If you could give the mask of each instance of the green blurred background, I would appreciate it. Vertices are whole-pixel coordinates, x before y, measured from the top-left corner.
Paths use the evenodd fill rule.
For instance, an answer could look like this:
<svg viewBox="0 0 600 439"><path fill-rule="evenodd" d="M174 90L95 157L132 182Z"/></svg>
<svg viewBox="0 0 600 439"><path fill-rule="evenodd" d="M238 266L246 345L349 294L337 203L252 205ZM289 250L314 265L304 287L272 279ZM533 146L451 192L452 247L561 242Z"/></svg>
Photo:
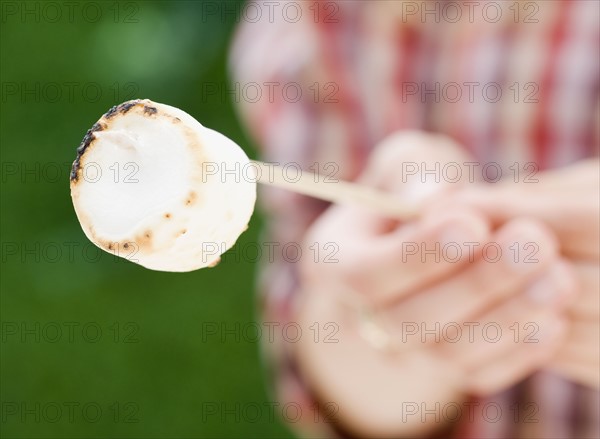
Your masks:
<svg viewBox="0 0 600 439"><path fill-rule="evenodd" d="M206 84L227 84L227 53L237 21L234 15L209 14L203 2L183 1L157 2L73 2L2 2L1 65L2 98L0 127L2 174L1 205L2 262L1 293L2 342L1 367L2 437L13 438L169 438L292 437L288 429L265 409L258 415L243 408L266 407L274 400L266 392L258 342L243 338L206 336L206 322L243 327L257 319L254 287L256 265L233 258L215 268L183 274L154 272L99 251L86 240L74 213L70 199L68 171L77 147L87 129L111 106L132 98L148 98L184 109L205 125L227 134L253 156L252 146L239 125L229 95L207 97L203 91ZM261 225L256 215L240 244L256 242ZM212 1L210 11L224 7L221 3ZM239 10L240 6L228 1L227 10Z"/></svg>

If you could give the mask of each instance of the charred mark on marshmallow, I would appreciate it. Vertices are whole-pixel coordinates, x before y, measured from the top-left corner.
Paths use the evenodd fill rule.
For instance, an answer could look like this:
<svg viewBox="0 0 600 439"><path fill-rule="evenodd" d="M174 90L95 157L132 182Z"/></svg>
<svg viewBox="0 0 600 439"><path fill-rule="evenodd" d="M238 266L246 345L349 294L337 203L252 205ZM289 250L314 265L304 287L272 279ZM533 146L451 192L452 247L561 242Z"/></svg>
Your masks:
<svg viewBox="0 0 600 439"><path fill-rule="evenodd" d="M128 250L136 252L140 250L150 250L152 247L152 231L148 229L142 233L137 235L132 239L131 237L126 241L117 242L113 243L104 239L94 236L95 240L101 247L106 248L110 250L114 250L114 243L117 251L121 249Z"/></svg>
<svg viewBox="0 0 600 439"><path fill-rule="evenodd" d="M196 201L197 197L197 193L194 191L190 191L190 192L186 200L185 205L189 206L190 205L191 205Z"/></svg>
<svg viewBox="0 0 600 439"><path fill-rule="evenodd" d="M82 141L77 149L77 155L72 167L70 177L70 181L77 182L78 178L78 174L81 164L81 158L85 153L88 148L95 139L93 133L107 129L107 123L102 121L102 118L88 130ZM133 107L143 104L143 108L144 115L151 116L158 114L158 109L151 105L144 104L144 100L136 99L112 107L103 115L103 119L107 121L114 117L115 115L128 113Z"/></svg>
<svg viewBox="0 0 600 439"><path fill-rule="evenodd" d="M94 132L105 130L107 125L100 122L96 122L86 133L82 141L77 149L77 153L75 161L73 163L70 176L70 180L74 182L78 182L81 159L91 144L95 140L94 136Z"/></svg>
<svg viewBox="0 0 600 439"><path fill-rule="evenodd" d="M114 247L113 244L116 244L116 248L117 252L120 249L135 251L142 250L152 246L152 230L147 230L142 233L132 238L130 238L126 241L117 242L113 243L104 239L94 236L95 240L101 247L106 248L113 251Z"/></svg>
<svg viewBox="0 0 600 439"><path fill-rule="evenodd" d="M108 241L94 237L96 243L102 248L119 256L121 250L132 252L136 252L144 245L150 245L149 239L140 243L139 239L131 240L123 242L116 242Z"/></svg>
<svg viewBox="0 0 600 439"><path fill-rule="evenodd" d="M89 234L92 237L92 241L105 250L117 255L121 255L121 250L125 250L129 252L131 256L145 246L152 246L151 237L152 230L147 229L141 237L139 235L132 239L118 241L108 240L103 237L99 236L94 228L90 226L89 229Z"/></svg>
<svg viewBox="0 0 600 439"><path fill-rule="evenodd" d="M142 234L137 236L134 238L134 242L137 246L137 248L142 249L151 249L152 247L152 232L151 230L147 230L142 233Z"/></svg>
<svg viewBox="0 0 600 439"><path fill-rule="evenodd" d="M181 119L178 117L173 117L172 119L173 123L178 124L176 123L181 123Z"/></svg>
<svg viewBox="0 0 600 439"><path fill-rule="evenodd" d="M171 214L169 213L167 213L163 216L167 219L170 219L171 218Z"/></svg>
<svg viewBox="0 0 600 439"><path fill-rule="evenodd" d="M156 115L158 111L155 107L147 105L144 105L144 114L149 116Z"/></svg>
<svg viewBox="0 0 600 439"><path fill-rule="evenodd" d="M143 105L143 113L150 116L158 114L158 109L151 105L146 104L143 102L149 102L146 100L137 99L135 100L131 100L118 105L114 106L105 113L103 117L108 120L112 118L118 114L125 114L129 112L133 107Z"/></svg>
<svg viewBox="0 0 600 439"><path fill-rule="evenodd" d="M130 109L142 103L143 100L137 99L135 100L127 101L123 103L113 107L106 112L103 116L104 118L109 119L113 117L118 113L122 114L126 114Z"/></svg>

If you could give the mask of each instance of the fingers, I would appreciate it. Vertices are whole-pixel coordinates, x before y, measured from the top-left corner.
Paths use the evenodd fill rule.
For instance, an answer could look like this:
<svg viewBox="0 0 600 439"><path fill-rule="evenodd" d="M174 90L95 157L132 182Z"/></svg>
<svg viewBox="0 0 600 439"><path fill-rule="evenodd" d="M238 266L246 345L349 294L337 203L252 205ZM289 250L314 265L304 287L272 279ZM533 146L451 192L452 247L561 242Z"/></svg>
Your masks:
<svg viewBox="0 0 600 439"><path fill-rule="evenodd" d="M553 358L549 367L552 370L581 385L596 388L600 388L600 374L597 359L590 361L574 361L565 356L567 354L561 351Z"/></svg>
<svg viewBox="0 0 600 439"><path fill-rule="evenodd" d="M451 322L462 322L476 318L489 308L520 292L529 282L553 263L557 258L557 245L553 235L541 224L532 220L518 219L510 222L501 228L493 237L491 242L495 245L486 248L480 246L479 257L476 261L455 275L425 290L399 301L390 312L390 318L394 322L409 321L419 315L419 320L432 325L437 322L442 325Z"/></svg>
<svg viewBox="0 0 600 439"><path fill-rule="evenodd" d="M438 216L405 226L384 235L362 239L354 233L348 233L345 238L337 239L339 250L336 254L336 264L327 264L323 261L303 268L303 278L342 284L349 284L372 303L380 305L396 300L412 291L421 289L458 270L470 262L470 253L466 243L477 243L489 240L489 225L478 213L465 211L448 212ZM336 233L334 225L337 221L326 224L332 233ZM316 238L309 238L308 243L313 242Z"/></svg>
<svg viewBox="0 0 600 439"><path fill-rule="evenodd" d="M516 344L522 349L529 349L534 344L540 343L540 334L550 333L554 324L564 313L569 302L573 300L576 292L576 283L573 273L564 262L557 262L515 296L479 317L455 326L458 331L456 335L446 333L441 344L437 348L444 357L457 364L468 373L486 366L487 364L513 352Z"/></svg>
<svg viewBox="0 0 600 439"><path fill-rule="evenodd" d="M301 337L293 347L300 371L320 400L335 402L337 410L334 418L355 434L366 437L414 437L423 426L421 422L406 422L402 415L405 401L421 401L429 406L459 400L460 396L454 371L437 362L425 350L406 357L395 357L375 348L356 330L360 325L354 314L341 306L337 298L316 292L304 295L298 306L296 320L304 329L317 325L321 328L333 322L338 330L332 340L307 336Z"/></svg>
<svg viewBox="0 0 600 439"><path fill-rule="evenodd" d="M489 226L482 216L471 213L446 212L431 219L405 224L399 227L398 221L384 218L366 209L354 206L333 206L313 224L306 237L305 246L309 247L315 243L332 243L337 246L336 263L327 265L303 264L300 274L306 279L346 281L370 296L375 303L385 302L388 298L404 294L407 289L420 287L437 279L440 275L456 269L463 261L459 258L451 263L422 263L414 249L421 246L430 249L445 243L444 239L473 241L487 240ZM388 137L376 147L363 173L358 179L360 183L386 191L398 196L398 202L424 202L464 182L459 178L452 182L440 178L436 169L446 163L461 164L468 161L468 155L454 142L447 137L418 132L399 132ZM465 177L470 173L465 170L456 174Z"/></svg>
<svg viewBox="0 0 600 439"><path fill-rule="evenodd" d="M547 332L540 333L539 342L528 345L520 344L513 345L512 349L480 368L468 374L465 380L465 389L470 393L481 396L490 395L501 391L522 380L548 361L565 337L567 325L566 320L557 318L551 318L541 322Z"/></svg>
<svg viewBox="0 0 600 439"><path fill-rule="evenodd" d="M361 182L402 195L403 199L410 201L419 200L441 188L456 187L463 185L468 179L468 168L463 165L471 159L462 147L448 137L424 132L412 131L399 131L387 137L376 146L365 171L360 178ZM439 171L444 164L451 164L461 170L444 179L440 178Z"/></svg>
<svg viewBox="0 0 600 439"><path fill-rule="evenodd" d="M416 131L399 131L387 137L375 147L364 170L358 179L358 183L382 190L398 197L398 202L416 206L424 205L450 191L464 185L467 180L468 170L463 164L469 161L469 156L456 142L445 136ZM365 209L354 208L342 209L337 210L347 223L351 217L350 224L360 222L362 230L386 231L390 229L390 224L397 225L397 221L391 221ZM451 163L456 175L454 179L443 179L439 177L441 166Z"/></svg>
<svg viewBox="0 0 600 439"><path fill-rule="evenodd" d="M396 301L414 291L419 291L447 276L458 271L471 261L468 243L477 243L489 240L489 225L480 215L466 211L449 212L433 218L428 218L411 228L400 229L395 233L390 234L380 247L376 259L369 262L371 276L362 283L362 290L367 292L374 302L381 304ZM371 263L376 261L376 265Z"/></svg>
<svg viewBox="0 0 600 439"><path fill-rule="evenodd" d="M389 193L398 197L398 203L407 202L418 203L445 190L450 186L457 186L445 180L430 178L423 179L420 170L426 167L426 163L444 163L450 161L464 162L469 159L464 150L449 138L416 131L404 131L392 134L379 143L374 149L362 174L357 178L357 182ZM342 232L367 236L377 235L389 231L390 220L361 207L352 206L332 205L317 222L316 234L322 229L334 228L335 236L343 236ZM397 221L392 222L397 226Z"/></svg>
<svg viewBox="0 0 600 439"><path fill-rule="evenodd" d="M595 321L573 321L570 326L569 332L565 341L560 347L547 366L553 370L580 384L596 388L600 388L600 346L598 342L598 335L600 331L600 326L597 320Z"/></svg>
<svg viewBox="0 0 600 439"><path fill-rule="evenodd" d="M478 209L486 215L496 224L501 224L513 218L522 217L530 217L542 221L555 232L561 243L561 252L570 257L597 260L600 255L600 228L599 224L600 210L600 198L597 184L589 183L590 176L579 178L585 180L587 186L570 190L556 188L556 182L546 187L542 182L534 184L509 184L468 189L447 200L450 204Z"/></svg>
<svg viewBox="0 0 600 439"><path fill-rule="evenodd" d="M574 319L593 319L598 320L600 316L600 270L597 263L579 261L573 264L573 268L578 279L580 294L577 300L572 303L570 310Z"/></svg>
<svg viewBox="0 0 600 439"><path fill-rule="evenodd" d="M562 356L570 361L577 362L600 364L600 345L598 342L598 335L600 331L600 324L596 321L572 321L569 333L568 342L563 345L556 356Z"/></svg>
<svg viewBox="0 0 600 439"><path fill-rule="evenodd" d="M543 187L544 190L551 190L557 193L563 192L573 194L575 191L580 192L588 190L591 188L597 188L600 184L599 162L598 157L584 160L563 168L549 170L532 177L533 183L538 187Z"/></svg>
<svg viewBox="0 0 600 439"><path fill-rule="evenodd" d="M572 380L585 386L600 387L600 345L597 340L600 332L600 275L597 264L586 262L578 262L572 265L578 281L579 293L577 299L569 306L570 328L566 339L548 365L548 367Z"/></svg>
<svg viewBox="0 0 600 439"><path fill-rule="evenodd" d="M556 371L581 384L598 388L600 384L600 345L597 340L600 332L600 297L599 280L600 276L597 265L590 263L578 263L574 265L574 270L578 277L580 292L578 299L570 307L571 326L566 340L552 360L550 367Z"/></svg>

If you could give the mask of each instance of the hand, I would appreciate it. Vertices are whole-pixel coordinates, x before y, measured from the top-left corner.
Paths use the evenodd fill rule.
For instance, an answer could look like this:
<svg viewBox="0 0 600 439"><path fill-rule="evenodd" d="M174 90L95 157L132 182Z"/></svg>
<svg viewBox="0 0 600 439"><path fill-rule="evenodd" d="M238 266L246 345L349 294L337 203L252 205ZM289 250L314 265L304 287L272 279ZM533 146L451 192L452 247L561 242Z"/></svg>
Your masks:
<svg viewBox="0 0 600 439"><path fill-rule="evenodd" d="M571 321L571 328L565 341L548 366L581 384L600 388L600 256L600 169L598 159L590 159L562 169L545 172L538 175L538 182L529 184L506 182L496 185L463 191L447 199L446 203L479 210L496 224L501 224L519 217L533 218L544 223L553 230L559 241L560 250L569 261L575 273L579 294L569 310L568 316Z"/></svg>
<svg viewBox="0 0 600 439"><path fill-rule="evenodd" d="M329 344L323 338L303 337L296 345L300 370L321 401L337 403L336 419L355 434L367 436L424 436L445 426L435 422L422 423L421 415L406 417L407 405L435 409L449 403L461 403L468 393L489 394L510 386L544 364L554 353L568 328L562 314L574 291L573 278L568 266L559 256L556 239L551 231L538 221L517 219L506 223L493 233L485 216L468 207L427 215L417 221L407 224L382 219L367 211L347 206L333 206L319 218L307 234L306 244L332 242L339 246L338 263L304 262L301 268L302 295L296 318L304 326L332 324L339 329ZM423 205L432 204L441 193L446 197L465 183L424 185L419 174L405 182L399 171L403 163L464 162L468 160L456 145L442 137L411 133L390 137L378 148L360 181L396 193L402 201L419 189ZM497 262L487 262L478 251L471 259L466 243L489 243L498 243L503 255ZM532 240L538 244L537 263L525 263L521 258L515 261L510 246ZM422 252L407 251L415 244L434 250L437 242L441 249L447 244L460 249L460 257L428 257ZM522 335L515 341L511 328L516 321L521 327L530 322L537 333L531 341ZM480 329L490 322L503 333L499 342L485 340ZM407 323L425 329L441 328L423 339L423 333L408 337ZM467 334L466 322L476 329L473 341ZM451 329L461 327L464 333L457 340ZM365 317L371 311L375 318Z"/></svg>

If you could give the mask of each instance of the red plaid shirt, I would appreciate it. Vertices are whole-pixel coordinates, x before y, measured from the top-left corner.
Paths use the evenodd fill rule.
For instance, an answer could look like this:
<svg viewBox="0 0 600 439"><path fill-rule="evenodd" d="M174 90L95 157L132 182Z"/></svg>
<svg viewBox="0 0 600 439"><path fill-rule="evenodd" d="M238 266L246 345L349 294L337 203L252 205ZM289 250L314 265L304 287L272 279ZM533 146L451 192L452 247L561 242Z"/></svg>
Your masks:
<svg viewBox="0 0 600 439"><path fill-rule="evenodd" d="M419 129L447 134L463 145L480 161L494 161L506 167L515 162L536 162L542 169L564 165L599 153L599 94L600 60L599 1L489 2L451 2L405 2L329 1L320 3L301 1L301 18L297 20L297 7L270 11L266 3L256 3L263 16L256 21L255 7L240 26L231 53L232 78L241 88L256 82L263 92L261 99L240 99L240 115L262 151L263 160L284 163L295 162L308 169L315 163L338 163L340 178L353 179L360 173L373 146L389 134L400 129ZM539 408L538 423L517 423L509 415L493 423L481 421L457 426L454 437L471 438L599 438L600 393L568 382L542 370L519 385L489 399L507 409L516 402L534 400ZM268 215L268 232L270 241L300 242L307 227L326 207L326 203L267 187L259 197ZM262 269L261 302L264 321L290 322L298 283L294 264L280 259ZM296 370L283 340L264 346L276 381L277 398L281 401L311 405L311 396ZM303 434L324 436L334 434L329 424L296 425ZM286 84L296 84L285 95L282 90ZM457 3L462 16L457 22ZM296 102L298 85L302 95Z"/></svg>

